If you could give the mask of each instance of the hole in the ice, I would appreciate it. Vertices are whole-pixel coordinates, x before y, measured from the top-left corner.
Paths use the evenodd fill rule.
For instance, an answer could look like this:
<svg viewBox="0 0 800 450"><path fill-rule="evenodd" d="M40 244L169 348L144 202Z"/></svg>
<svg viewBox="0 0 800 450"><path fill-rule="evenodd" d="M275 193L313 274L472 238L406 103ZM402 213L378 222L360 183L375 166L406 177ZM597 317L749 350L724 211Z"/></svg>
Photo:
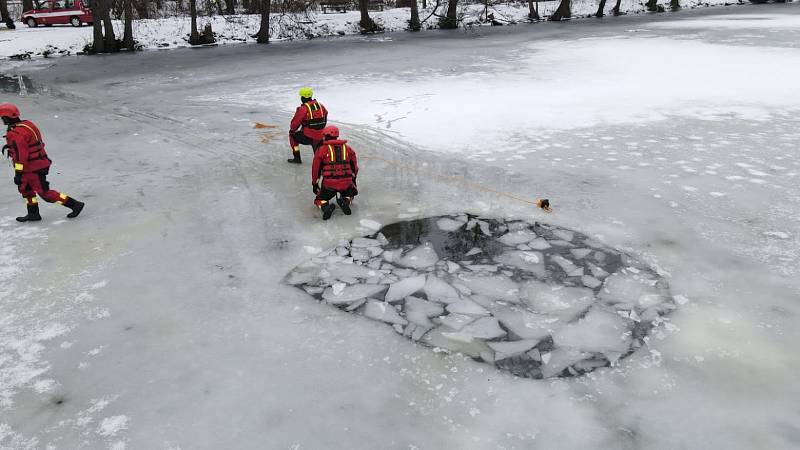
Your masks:
<svg viewBox="0 0 800 450"><path fill-rule="evenodd" d="M296 267L285 277L288 283L333 306L391 325L398 333L421 344L463 354L526 378L573 377L617 363L645 344L648 336L676 306L666 281L647 265L578 232L551 225L513 220L502 220L465 215L441 216L390 224L373 235L340 241L337 246Z"/></svg>
<svg viewBox="0 0 800 450"><path fill-rule="evenodd" d="M52 404L58 406L59 406L65 403L66 399L66 397L64 396L56 396L51 399Z"/></svg>

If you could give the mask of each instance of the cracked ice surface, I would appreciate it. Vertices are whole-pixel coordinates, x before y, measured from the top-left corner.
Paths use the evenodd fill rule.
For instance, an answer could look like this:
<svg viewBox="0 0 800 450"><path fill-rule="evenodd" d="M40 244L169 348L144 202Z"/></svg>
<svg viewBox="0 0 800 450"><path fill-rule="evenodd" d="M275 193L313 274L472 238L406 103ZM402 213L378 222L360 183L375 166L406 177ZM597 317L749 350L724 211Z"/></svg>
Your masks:
<svg viewBox="0 0 800 450"><path fill-rule="evenodd" d="M354 238L300 265L287 275L285 280L326 303L392 326L400 334L428 346L469 356L520 376L538 378L577 376L616 363L642 346L651 330L676 307L665 281L652 270L627 255L601 245L576 232L545 224L513 222L464 215L427 218L391 224L372 236ZM534 241L549 245L538 245L539 251L517 250L517 246ZM371 258L360 257L364 248L375 249ZM606 281L584 274L593 273Z"/></svg>

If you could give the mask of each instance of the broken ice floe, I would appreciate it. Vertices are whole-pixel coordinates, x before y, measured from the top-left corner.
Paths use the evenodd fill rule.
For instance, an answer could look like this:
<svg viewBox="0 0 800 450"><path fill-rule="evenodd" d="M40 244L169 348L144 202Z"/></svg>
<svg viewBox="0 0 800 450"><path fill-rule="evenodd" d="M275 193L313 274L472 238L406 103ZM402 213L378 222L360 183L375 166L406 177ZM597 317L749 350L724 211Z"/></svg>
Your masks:
<svg viewBox="0 0 800 450"><path fill-rule="evenodd" d="M337 246L296 267L285 280L330 305L391 325L398 333L424 345L463 354L523 377L538 378L575 376L612 365L644 345L652 328L666 322L663 317L677 307L665 280L649 267L580 233L549 225L461 215L428 218L395 223L384 227L374 235L340 241Z"/></svg>

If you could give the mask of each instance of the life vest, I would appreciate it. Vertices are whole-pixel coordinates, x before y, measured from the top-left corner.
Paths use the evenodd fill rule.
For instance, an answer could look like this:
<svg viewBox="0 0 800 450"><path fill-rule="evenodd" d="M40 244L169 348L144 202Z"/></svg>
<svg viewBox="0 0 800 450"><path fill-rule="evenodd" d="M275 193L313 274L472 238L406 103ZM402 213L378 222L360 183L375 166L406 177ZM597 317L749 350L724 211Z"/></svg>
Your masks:
<svg viewBox="0 0 800 450"><path fill-rule="evenodd" d="M303 124L306 127L316 130L321 130L327 126L327 113L322 104L315 100L311 100L303 104L307 110L307 114Z"/></svg>
<svg viewBox="0 0 800 450"><path fill-rule="evenodd" d="M28 146L28 156L27 161L18 161L19 156L17 148L11 148L15 152L12 157L15 162L19 162L26 165L33 164L37 166L41 166L36 162L46 160L48 165L50 161L46 153L44 143L42 139L41 133L37 126L28 120L24 120L12 125L10 132L11 131L21 134L29 133L32 138L32 142Z"/></svg>
<svg viewBox="0 0 800 450"><path fill-rule="evenodd" d="M354 176L351 161L351 151L348 147L345 141L335 140L337 141L329 141L323 144L318 150L323 152L322 165L321 172L323 179L327 180L344 179L350 179Z"/></svg>

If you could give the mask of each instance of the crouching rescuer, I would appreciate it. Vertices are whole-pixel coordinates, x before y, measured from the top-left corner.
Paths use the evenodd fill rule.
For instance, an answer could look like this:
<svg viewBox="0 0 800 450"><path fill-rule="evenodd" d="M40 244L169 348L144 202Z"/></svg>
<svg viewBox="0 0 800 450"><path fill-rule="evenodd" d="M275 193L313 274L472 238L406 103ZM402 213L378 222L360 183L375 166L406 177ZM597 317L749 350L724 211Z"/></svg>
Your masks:
<svg viewBox="0 0 800 450"><path fill-rule="evenodd" d="M339 129L333 126L328 126L322 130L324 140L316 150L312 168L312 185L314 194L316 194L315 205L320 208L323 214L323 220L328 220L337 206L331 202L334 198L345 214L350 216L352 199L358 194L356 178L359 170L357 160L356 152L348 145L346 140L339 139Z"/></svg>
<svg viewBox="0 0 800 450"><path fill-rule="evenodd" d="M301 164L300 148L299 145L310 145L314 151L323 139L321 131L326 127L328 112L326 108L319 102L313 98L313 90L309 87L304 87L299 90L299 94L301 99L301 104L297 109L290 123L289 137L289 141L292 151L292 158L288 159L289 163Z"/></svg>
<svg viewBox="0 0 800 450"><path fill-rule="evenodd" d="M46 153L41 133L37 127L30 120L20 120L20 110L13 104L3 103L0 107L0 116L7 127L6 144L2 151L8 151L7 157L11 158L15 172L14 181L26 202L27 208L27 215L15 219L20 222L41 221L38 203L37 195L51 203L58 203L72 210L66 217L71 218L78 217L85 204L66 195L51 189L46 178L49 172L51 162Z"/></svg>

